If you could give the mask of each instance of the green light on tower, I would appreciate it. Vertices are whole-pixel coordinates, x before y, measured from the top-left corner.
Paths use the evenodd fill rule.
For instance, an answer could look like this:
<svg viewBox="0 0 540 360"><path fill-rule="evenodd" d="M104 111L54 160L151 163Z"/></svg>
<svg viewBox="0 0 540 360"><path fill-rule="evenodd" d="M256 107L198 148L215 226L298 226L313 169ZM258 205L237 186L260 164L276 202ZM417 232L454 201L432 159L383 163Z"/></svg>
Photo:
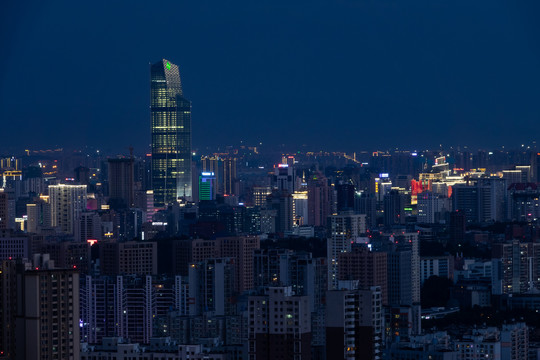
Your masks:
<svg viewBox="0 0 540 360"><path fill-rule="evenodd" d="M169 71L171 68L171 63L169 62L166 63L166 67Z"/></svg>

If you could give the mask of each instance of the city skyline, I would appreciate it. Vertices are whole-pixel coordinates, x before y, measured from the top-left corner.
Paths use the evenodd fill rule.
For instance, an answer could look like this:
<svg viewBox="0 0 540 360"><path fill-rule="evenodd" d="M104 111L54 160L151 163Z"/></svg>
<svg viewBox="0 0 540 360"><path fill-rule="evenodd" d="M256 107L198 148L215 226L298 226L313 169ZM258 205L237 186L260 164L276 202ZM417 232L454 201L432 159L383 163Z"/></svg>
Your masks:
<svg viewBox="0 0 540 360"><path fill-rule="evenodd" d="M0 115L2 130L0 145L0 360L98 359L239 360L321 360L346 359L399 360L540 359L540 150L536 138L540 132L540 21L540 3L477 0L473 2L370 0L241 2L102 2L32 2L3 4L0 9Z"/></svg>
<svg viewBox="0 0 540 360"><path fill-rule="evenodd" d="M11 3L2 17L2 33L15 35L0 37L6 56L0 60L0 114L11 136L2 143L7 147L17 146L23 137L39 147L92 145L122 148L148 146L149 110L146 64L165 57L180 65L194 105L194 148L214 146L226 139L230 143L244 142L314 147L322 143L338 151L353 151L361 147L434 147L441 143L465 146L494 147L534 141L539 129L539 110L535 104L540 92L539 50L537 46L538 25L531 16L540 5L530 2L509 5L501 1L482 1L471 4L445 4L420 1L416 4L397 4L390 1L363 3L345 1L328 7L324 3L259 5L253 4L215 5L210 13L204 4L168 4L167 15L160 17L161 8L110 4L107 8L70 3L38 4L28 9ZM111 77L123 84L121 92L107 85ZM125 144L116 140L116 133L126 129ZM62 67L64 76L54 76ZM94 16L84 17L76 15L83 12ZM65 61L55 61L62 54Z"/></svg>

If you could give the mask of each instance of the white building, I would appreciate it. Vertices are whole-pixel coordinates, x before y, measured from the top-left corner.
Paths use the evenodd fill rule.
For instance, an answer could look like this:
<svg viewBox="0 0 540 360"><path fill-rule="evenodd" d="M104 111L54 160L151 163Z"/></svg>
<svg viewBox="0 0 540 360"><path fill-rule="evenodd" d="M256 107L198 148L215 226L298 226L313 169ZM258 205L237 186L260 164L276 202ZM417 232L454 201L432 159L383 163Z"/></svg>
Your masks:
<svg viewBox="0 0 540 360"><path fill-rule="evenodd" d="M82 212L86 210L87 200L87 189L86 185L72 185L61 184L57 185L49 185L49 196L51 207L51 223L52 227L57 227L61 231L70 234L74 234L75 230L75 223Z"/></svg>

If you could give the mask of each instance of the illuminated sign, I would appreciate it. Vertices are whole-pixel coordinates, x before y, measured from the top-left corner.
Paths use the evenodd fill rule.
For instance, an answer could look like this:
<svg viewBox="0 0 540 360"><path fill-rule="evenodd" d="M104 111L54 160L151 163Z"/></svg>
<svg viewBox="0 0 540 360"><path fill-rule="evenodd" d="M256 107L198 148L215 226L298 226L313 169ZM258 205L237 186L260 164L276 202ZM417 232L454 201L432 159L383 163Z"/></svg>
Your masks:
<svg viewBox="0 0 540 360"><path fill-rule="evenodd" d="M214 176L214 173L212 172L202 172L202 174L201 172L202 176Z"/></svg>
<svg viewBox="0 0 540 360"><path fill-rule="evenodd" d="M380 173L379 176L381 178L388 178L389 176L389 174L387 173Z"/></svg>
<svg viewBox="0 0 540 360"><path fill-rule="evenodd" d="M166 67L169 71L171 68L171 63L169 62L166 63Z"/></svg>

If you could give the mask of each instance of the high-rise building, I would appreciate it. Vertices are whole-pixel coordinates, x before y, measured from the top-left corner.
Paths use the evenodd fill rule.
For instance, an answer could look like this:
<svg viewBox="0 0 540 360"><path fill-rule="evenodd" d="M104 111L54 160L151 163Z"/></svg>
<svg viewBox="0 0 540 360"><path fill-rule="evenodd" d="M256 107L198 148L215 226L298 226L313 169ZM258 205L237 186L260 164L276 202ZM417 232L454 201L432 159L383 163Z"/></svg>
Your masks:
<svg viewBox="0 0 540 360"><path fill-rule="evenodd" d="M417 195L418 223L426 223L433 224L445 219L445 214L451 210L451 203L450 199L442 195L438 194L431 191L425 191Z"/></svg>
<svg viewBox="0 0 540 360"><path fill-rule="evenodd" d="M272 182L275 188L279 190L286 190L292 194L295 190L295 184L294 167L289 165L285 163L286 164L279 164L274 167L274 173L272 177Z"/></svg>
<svg viewBox="0 0 540 360"><path fill-rule="evenodd" d="M9 202L8 193L3 191L0 191L0 229L8 229L10 221L9 220Z"/></svg>
<svg viewBox="0 0 540 360"><path fill-rule="evenodd" d="M61 184L57 185L49 185L49 193L51 209L51 223L52 227L56 227L64 233L73 234L75 230L75 224L81 213L86 210L87 202L87 189L86 185L72 185Z"/></svg>
<svg viewBox="0 0 540 360"><path fill-rule="evenodd" d="M505 221L507 217L507 181L504 179L493 177L491 178L480 178L477 184L479 199L479 222L486 223L500 221Z"/></svg>
<svg viewBox="0 0 540 360"><path fill-rule="evenodd" d="M465 237L466 229L466 214L462 211L457 210L450 213L450 224L449 229L450 241L457 242L455 243L464 241Z"/></svg>
<svg viewBox="0 0 540 360"><path fill-rule="evenodd" d="M33 360L50 359L58 359L75 360L80 358L79 349L80 340L79 335L79 273L75 270L51 269L35 266L35 270L27 271L22 271L18 273L17 291L13 291L13 296L17 296L17 302L22 305L17 307L16 322L14 327L16 336L15 359L29 359Z"/></svg>
<svg viewBox="0 0 540 360"><path fill-rule="evenodd" d="M17 286L17 267L24 266L24 264L18 265L15 260L10 260L6 261L0 261L0 359L14 359L16 338L14 328L15 318L17 311L17 300L16 296Z"/></svg>
<svg viewBox="0 0 540 360"><path fill-rule="evenodd" d="M95 344L104 341L106 337L117 336L122 336L141 343L150 343L152 337L159 336L158 325L162 318L166 316L170 309L179 310L185 315L184 309L187 305L187 300L185 284L181 276L156 278L149 275L143 276L126 275L113 277L105 276L86 276L81 278L80 287L80 320L81 342ZM169 332L164 333L170 336Z"/></svg>
<svg viewBox="0 0 540 360"><path fill-rule="evenodd" d="M266 203L266 199L272 192L272 190L270 186L261 186L257 187L253 187L253 204L254 206L263 207Z"/></svg>
<svg viewBox="0 0 540 360"><path fill-rule="evenodd" d="M198 197L199 201L206 201L215 200L216 191L216 183L215 185L216 178L214 172L209 172L203 171L199 177L199 192Z"/></svg>
<svg viewBox="0 0 540 360"><path fill-rule="evenodd" d="M336 185L337 200L337 204L336 204L338 212L349 210L353 210L355 206L355 188L354 184L342 182Z"/></svg>
<svg viewBox="0 0 540 360"><path fill-rule="evenodd" d="M164 59L151 66L151 96L150 100L151 116L152 148L152 184L154 192L154 203L156 207L163 207L169 204L176 202L179 197L191 198L192 194L191 133L191 102L183 97L180 75L178 66Z"/></svg>
<svg viewBox="0 0 540 360"><path fill-rule="evenodd" d="M14 233L10 230L0 230L0 261L4 260L13 259L28 259L29 255L29 239L27 235Z"/></svg>
<svg viewBox="0 0 540 360"><path fill-rule="evenodd" d="M228 195L238 195L237 182L237 158L227 158L223 160L223 194Z"/></svg>
<svg viewBox="0 0 540 360"><path fill-rule="evenodd" d="M330 203L330 190L327 180L321 172L311 177L308 181L308 225L319 226L326 226L327 222L327 219L331 212Z"/></svg>
<svg viewBox="0 0 540 360"><path fill-rule="evenodd" d="M351 243L355 241L362 234L366 232L366 216L349 211L341 214L330 216L330 237L327 242L328 274L328 286L329 290L338 290L338 256L343 253L351 251Z"/></svg>
<svg viewBox="0 0 540 360"><path fill-rule="evenodd" d="M108 164L109 198L113 201L119 202L118 206L125 207L134 207L134 172L133 159L125 158L121 159L109 159Z"/></svg>
<svg viewBox="0 0 540 360"><path fill-rule="evenodd" d="M300 360L311 359L311 322L309 300L308 296L294 296L291 287L269 287L266 296L249 296L248 315L250 324L248 328L249 348L249 359L257 360L268 359L296 359Z"/></svg>
<svg viewBox="0 0 540 360"><path fill-rule="evenodd" d="M537 223L540 218L540 191L536 183L521 183L519 184L511 184L508 189L509 193L509 219L515 221L532 222Z"/></svg>
<svg viewBox="0 0 540 360"><path fill-rule="evenodd" d="M397 190L391 190L383 196L384 214L384 222L386 226L390 226L398 224L405 224L405 208L408 202L407 195Z"/></svg>
<svg viewBox="0 0 540 360"><path fill-rule="evenodd" d="M517 294L536 291L540 288L540 243L527 243L514 240L506 243L497 243L493 245L493 253L492 255L496 265L494 272L499 274L494 278L499 278L501 284L497 287L499 290L493 293L513 294Z"/></svg>
<svg viewBox="0 0 540 360"><path fill-rule="evenodd" d="M219 238L215 240L220 243L221 252L220 257L226 257L235 259L236 270L235 275L235 284L239 293L252 288L254 275L253 270L253 258L254 251L260 248L260 241L258 237L254 236L238 236L234 237Z"/></svg>
<svg viewBox="0 0 540 360"><path fill-rule="evenodd" d="M49 197L42 197L33 203L27 203L27 233L39 233L42 228L46 228L51 226L51 209L49 199Z"/></svg>
<svg viewBox="0 0 540 360"><path fill-rule="evenodd" d="M369 230L377 225L377 202L374 194L369 194L364 191L360 193L355 193L354 205L354 209L357 213L366 215L366 225Z"/></svg>
<svg viewBox="0 0 540 360"><path fill-rule="evenodd" d="M190 315L200 315L206 312L212 312L217 316L231 315L234 311L235 307L233 303L234 289L236 288L235 281L235 273L236 271L235 260L230 258L213 258L191 264L189 270L189 296L192 300L190 304Z"/></svg>
<svg viewBox="0 0 540 360"><path fill-rule="evenodd" d="M146 241L127 241L125 242L102 242L99 246L101 266L101 273L108 275L128 274L151 275L157 274L157 243Z"/></svg>
<svg viewBox="0 0 540 360"><path fill-rule="evenodd" d="M82 212L79 217L79 218L75 223L75 229L74 236L77 241L85 242L88 240L102 240L102 232L101 219L99 215L95 212Z"/></svg>
<svg viewBox="0 0 540 360"><path fill-rule="evenodd" d="M286 190L275 190L267 197L266 208L269 210L276 210L275 225L275 232L282 233L291 230L293 225L293 196Z"/></svg>
<svg viewBox="0 0 540 360"><path fill-rule="evenodd" d="M309 221L308 213L309 215L308 206L308 194L307 190L305 191L297 191L292 194L293 198L293 218L294 226L299 226L306 225Z"/></svg>
<svg viewBox="0 0 540 360"><path fill-rule="evenodd" d="M348 359L379 359L380 355L383 331L382 300L380 287L373 287L362 289L355 289L353 285L351 289L327 292L326 339L326 349L327 359L339 358Z"/></svg>
<svg viewBox="0 0 540 360"><path fill-rule="evenodd" d="M474 186L463 184L458 184L453 186L452 191L452 209L459 212L463 213L468 224L477 222L479 214L478 197L478 189Z"/></svg>
<svg viewBox="0 0 540 360"><path fill-rule="evenodd" d="M216 194L223 194L223 161L217 156L201 156L201 172L210 172L214 173L215 179L215 190Z"/></svg>
<svg viewBox="0 0 540 360"><path fill-rule="evenodd" d="M415 305L420 303L420 262L418 233L414 232L388 235L382 235L389 240L390 248L387 252L387 261L388 299L388 303L393 306L397 306L401 305L410 306Z"/></svg>
<svg viewBox="0 0 540 360"><path fill-rule="evenodd" d="M369 288L373 286L379 286L381 290L381 296L383 305L388 304L387 297L387 258L386 253L370 251L366 246L354 247L351 252L345 252L338 255L338 280L354 280L358 281L358 286L362 288Z"/></svg>

